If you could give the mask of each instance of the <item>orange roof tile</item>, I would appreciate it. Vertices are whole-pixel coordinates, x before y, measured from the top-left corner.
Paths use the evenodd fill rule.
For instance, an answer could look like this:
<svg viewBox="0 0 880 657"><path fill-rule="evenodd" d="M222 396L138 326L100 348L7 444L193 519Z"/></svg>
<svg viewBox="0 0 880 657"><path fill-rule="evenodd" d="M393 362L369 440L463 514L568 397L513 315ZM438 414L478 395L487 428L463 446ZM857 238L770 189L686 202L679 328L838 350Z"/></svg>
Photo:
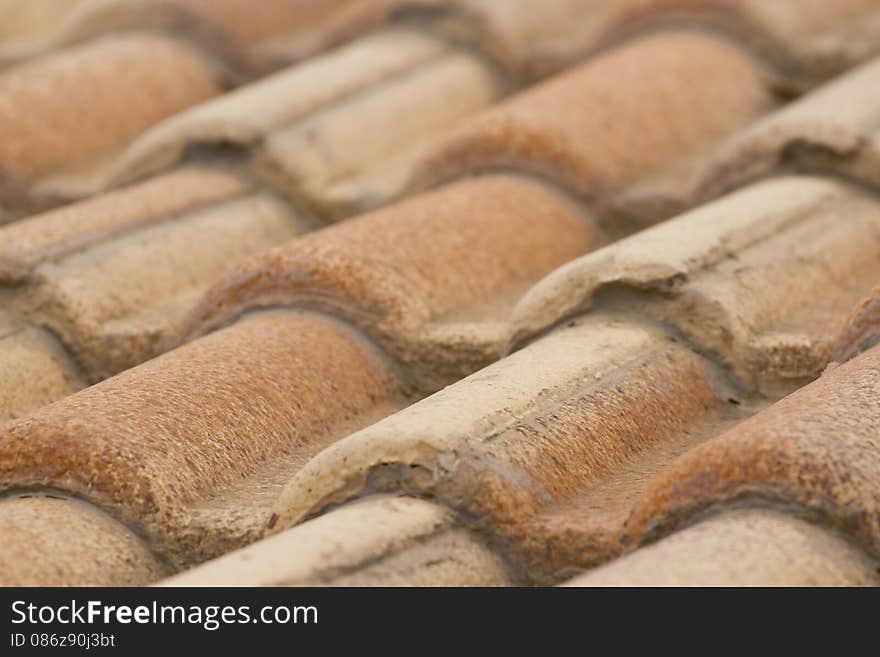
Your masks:
<svg viewBox="0 0 880 657"><path fill-rule="evenodd" d="M880 542L872 411L880 336L880 215L875 81L878 61L854 67L879 51L880 9L872 0L612 0L510 0L331 0L316 2L217 0L80 0L51 7L39 0L12 11L0 0L0 138L0 222L0 280L0 584L144 584L174 574L167 584L364 585L655 584L875 584Z"/></svg>

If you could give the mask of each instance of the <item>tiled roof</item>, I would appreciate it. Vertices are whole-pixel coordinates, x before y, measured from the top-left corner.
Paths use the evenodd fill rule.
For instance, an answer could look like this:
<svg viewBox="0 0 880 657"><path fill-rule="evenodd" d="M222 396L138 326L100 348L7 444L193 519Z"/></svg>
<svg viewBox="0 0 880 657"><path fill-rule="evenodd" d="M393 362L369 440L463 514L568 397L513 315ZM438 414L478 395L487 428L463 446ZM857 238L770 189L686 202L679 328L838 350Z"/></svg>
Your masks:
<svg viewBox="0 0 880 657"><path fill-rule="evenodd" d="M0 299L0 489L0 583L141 584L173 574L177 584L553 584L730 583L877 584L880 447L873 436L880 246L876 120L880 7L869 1L555 0L542 4L480 0L354 0L311 3L271 0L253 12L238 0L81 1L11 10L19 26L0 35L0 179Z"/></svg>
<svg viewBox="0 0 880 657"><path fill-rule="evenodd" d="M258 71L287 58L301 57L343 39L350 33L381 18L382 2L366 0L310 0L306 2L285 0L262 0L258 3L241 0L26 0L3 0L0 10L5 29L0 35L0 63L11 63L88 40L103 33L143 30L160 30L181 35L244 70Z"/></svg>

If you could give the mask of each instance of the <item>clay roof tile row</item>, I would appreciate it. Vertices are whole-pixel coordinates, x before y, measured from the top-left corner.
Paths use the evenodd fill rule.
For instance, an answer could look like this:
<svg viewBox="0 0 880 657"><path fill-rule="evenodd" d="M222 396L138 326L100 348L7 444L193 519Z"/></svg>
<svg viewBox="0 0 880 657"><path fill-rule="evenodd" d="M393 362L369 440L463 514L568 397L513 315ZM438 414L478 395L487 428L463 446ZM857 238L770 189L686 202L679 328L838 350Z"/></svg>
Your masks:
<svg viewBox="0 0 880 657"><path fill-rule="evenodd" d="M33 191L46 198L91 198L12 223L1 230L0 413L13 420L0 431L0 580L11 583L144 583L217 557L171 583L326 584L556 584L603 563L580 583L642 582L663 563L678 584L706 577L742 581L768 570L786 548L803 560L778 575L794 583L870 583L880 547L873 482L880 471L871 424L880 248L880 207L874 186L873 61L786 106L778 82L802 88L864 60L880 25L873 3L779 3L628 0L609 4L558 0L536 14L518 3L416 1L348 4L335 38L370 30L350 43L192 108L164 82L130 81L146 100L118 126L83 106L79 144L59 131L8 144L3 194L26 205ZM63 49L0 72L36 108L50 63L64 80L77 52L146 40L185 50L208 86L187 82L181 90L210 97L225 84L208 47L173 32L135 33L94 38L54 37ZM240 5L172 2L209 15L237 48L285 34L288 56L302 44L291 30L325 40L324 24L291 10L289 22L237 16ZM567 65L569 70L488 107L535 78ZM750 567L741 552L757 542L763 570ZM699 554L706 569L690 571L679 560ZM179 54L169 54L169 77L180 82ZM87 0L71 12L107 10ZM143 69L146 77L162 75L162 61ZM345 546L328 562L328 542Z"/></svg>

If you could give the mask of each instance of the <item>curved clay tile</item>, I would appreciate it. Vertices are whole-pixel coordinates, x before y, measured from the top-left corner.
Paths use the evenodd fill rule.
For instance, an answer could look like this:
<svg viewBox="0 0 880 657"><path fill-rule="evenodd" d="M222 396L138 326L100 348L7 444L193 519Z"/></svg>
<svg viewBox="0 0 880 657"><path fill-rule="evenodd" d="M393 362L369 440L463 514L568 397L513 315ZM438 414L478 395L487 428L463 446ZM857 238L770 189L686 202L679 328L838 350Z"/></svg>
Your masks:
<svg viewBox="0 0 880 657"><path fill-rule="evenodd" d="M839 175L880 190L880 119L876 108L880 99L880 59L873 60L819 88L764 118L730 140L705 173L702 185L702 196L712 196L773 172L785 170Z"/></svg>
<svg viewBox="0 0 880 657"><path fill-rule="evenodd" d="M138 135L162 119L219 93L221 89L211 67L194 51L180 42L159 36L135 34L104 38L77 48L35 60L0 73L0 130L6 137L0 141L0 170L23 186L32 187L60 173L74 179L87 175ZM50 186L41 193L52 195L56 191Z"/></svg>
<svg viewBox="0 0 880 657"><path fill-rule="evenodd" d="M707 154L721 139L747 124L773 105L758 65L740 49L715 37L687 32L667 32L635 40L536 86L488 110L471 121L421 162L414 175L415 188L483 170L515 170L543 177L584 199L604 206L627 202L617 198L625 190L630 198L631 211L638 213L638 206L682 207L690 194L694 176L701 174Z"/></svg>

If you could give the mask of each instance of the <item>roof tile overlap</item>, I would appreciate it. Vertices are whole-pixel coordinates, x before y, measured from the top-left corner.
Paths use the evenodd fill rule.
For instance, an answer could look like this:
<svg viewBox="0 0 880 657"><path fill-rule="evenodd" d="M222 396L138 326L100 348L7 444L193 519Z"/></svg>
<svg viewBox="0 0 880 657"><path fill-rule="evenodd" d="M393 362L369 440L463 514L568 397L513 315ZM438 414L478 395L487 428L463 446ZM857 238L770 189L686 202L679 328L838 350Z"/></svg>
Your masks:
<svg viewBox="0 0 880 657"><path fill-rule="evenodd" d="M828 372L818 379L710 442L681 457L652 484L643 502L636 507L627 525L627 537L634 541L644 540L706 507L738 501L754 501L796 506L804 516L820 519L823 523L854 538L875 557L880 553L880 497L876 484L880 465L875 412L880 351L875 348Z"/></svg>
<svg viewBox="0 0 880 657"><path fill-rule="evenodd" d="M675 327L704 350L718 355L741 380L759 388L774 386L774 379L806 381L818 375L827 363L840 333L846 329L849 312L872 288L880 273L877 268L880 207L874 195L832 180L806 177L782 177L755 184L562 266L524 295L513 316L515 344L593 306L630 307ZM816 296L825 299L821 305L811 302Z"/></svg>
<svg viewBox="0 0 880 657"><path fill-rule="evenodd" d="M42 214L23 219L0 229L0 280L7 284L19 284L27 281L36 266L53 258L80 250L146 224L186 212L198 207L225 200L243 192L246 185L236 177L221 171L207 169L187 168L148 180L141 184L118 190Z"/></svg>
<svg viewBox="0 0 880 657"><path fill-rule="evenodd" d="M188 149L198 145L222 143L245 147L259 142L272 132L339 100L344 99L375 84L398 76L436 58L445 51L444 44L429 36L407 29L391 29L368 36L299 66L293 66L222 96L213 102L201 104L164 122L133 143L115 165L112 179L121 182L163 169L180 160Z"/></svg>
<svg viewBox="0 0 880 657"><path fill-rule="evenodd" d="M880 116L877 109L880 97L880 60L875 59L836 79L758 122L732 139L706 173L703 188L705 195L713 195L778 170L807 171L841 176L880 189Z"/></svg>
<svg viewBox="0 0 880 657"><path fill-rule="evenodd" d="M91 505L58 495L23 495L0 499L0 586L93 586L97 581L116 586L137 586L146 584L168 574L169 568L157 559L139 539L124 526ZM62 555L71 555L67 560Z"/></svg>
<svg viewBox="0 0 880 657"><path fill-rule="evenodd" d="M210 64L184 43L158 35L136 34L103 38L68 51L32 61L0 73L0 125L5 137L0 143L0 187L6 188L3 197L10 197L12 211L28 208L29 196L44 197L65 196L67 186L76 187L98 171L133 138L165 117L221 92L219 81Z"/></svg>
<svg viewBox="0 0 880 657"><path fill-rule="evenodd" d="M278 467L304 461L327 441L376 415L376 407L394 405L394 387L389 371L367 342L354 332L327 319L298 314L273 313L252 317L64 399L6 427L0 440L0 480L5 488L47 488L66 491L105 508L150 542L150 548L179 567L229 550L250 541L264 530L278 485ZM225 493L235 500L225 504L218 500ZM250 479L251 488L242 488L242 481Z"/></svg>
<svg viewBox="0 0 880 657"><path fill-rule="evenodd" d="M485 0L332 0L307 4L270 0L255 9L238 0L81 0L50 18L40 2L14 16L20 38L0 40L0 61L24 59L0 72L7 150L0 149L0 203L5 220L80 197L85 200L0 228L0 420L12 420L0 430L0 577L4 582L140 584L220 556L170 583L349 584L553 584L611 560L582 583L651 582L661 567L673 583L776 581L769 574L785 553L797 557L774 571L781 583L870 583L880 548L872 410L877 351L880 232L872 62L787 105L792 95L853 66L877 51L880 12L873 2L662 0L492 2ZM350 43L224 94L225 86L345 41ZM60 106L46 90L54 84L70 97ZM523 87L569 65L573 68L528 90ZM305 556L295 565L279 556L291 550ZM699 569L681 567L688 554L701 560Z"/></svg>
<svg viewBox="0 0 880 657"><path fill-rule="evenodd" d="M574 570L603 562L623 549L630 515L651 496L650 488L682 452L700 453L701 445L768 402L761 393L780 394L819 374L853 307L877 279L878 204L872 197L840 183L808 178L785 178L760 184L587 256L599 276L631 271L634 291L650 290L652 275L674 284L658 288L656 305L635 295L595 308L572 328L558 328L522 350L447 389L327 448L294 476L278 503L279 527L288 526L367 490L399 490L442 500L495 537L528 580L557 581ZM768 387L763 381L780 347L764 338L787 333L789 341L805 352L811 367ZM747 353L740 368L724 355L724 341L755 340L764 360ZM840 303L815 307L809 299L824 286ZM670 333L642 324L638 315L678 328ZM692 350L694 346L727 368L738 380ZM655 259L684 263L685 270L653 264ZM701 490L700 467L694 466L694 490ZM593 280L585 267L572 280ZM718 467L738 467L727 458L718 457ZM774 454L773 462L787 464L783 454ZM649 259L633 258L626 253L644 253ZM659 515L647 510L645 524Z"/></svg>
<svg viewBox="0 0 880 657"><path fill-rule="evenodd" d="M488 176L453 184L292 241L248 262L219 281L194 312L189 333L210 329L254 308L281 306L329 312L358 326L379 343L407 371L403 376L418 388L431 391L497 358L504 340L504 321L516 298L533 282L565 261L590 249L596 243L595 229L577 206L538 183L511 176Z"/></svg>
<svg viewBox="0 0 880 657"><path fill-rule="evenodd" d="M414 186L421 187L477 171L514 169L542 177L586 200L612 208L616 214L646 214L642 221L656 220L654 209L663 208L668 213L688 205L695 177L701 173L707 156L722 138L751 122L774 105L757 64L738 47L714 37L690 32L669 32L638 39L557 76L498 105L464 126L458 133L427 156L414 173ZM687 83L695 78L704 81L698 85Z"/></svg>
<svg viewBox="0 0 880 657"><path fill-rule="evenodd" d="M241 549L162 583L171 586L200 586L206 584L281 586L313 586L317 585L362 586L377 583L388 585L468 585L491 586L511 583L504 562L473 535L456 522L454 514L443 507L421 499L380 497L353 504L304 524L293 533L280 534L253 547ZM354 542L340 543L339 536L350 533L358 539ZM289 559L291 547L297 551L297 560Z"/></svg>
<svg viewBox="0 0 880 657"><path fill-rule="evenodd" d="M20 301L23 313L33 322L50 327L68 347L90 380L97 381L142 362L165 349L179 325L215 279L234 263L299 234L302 228L285 205L270 195L257 193L188 211L157 224L144 226L126 235L38 266L32 276L33 284Z"/></svg>

